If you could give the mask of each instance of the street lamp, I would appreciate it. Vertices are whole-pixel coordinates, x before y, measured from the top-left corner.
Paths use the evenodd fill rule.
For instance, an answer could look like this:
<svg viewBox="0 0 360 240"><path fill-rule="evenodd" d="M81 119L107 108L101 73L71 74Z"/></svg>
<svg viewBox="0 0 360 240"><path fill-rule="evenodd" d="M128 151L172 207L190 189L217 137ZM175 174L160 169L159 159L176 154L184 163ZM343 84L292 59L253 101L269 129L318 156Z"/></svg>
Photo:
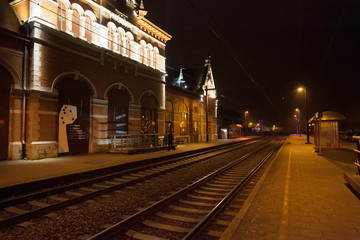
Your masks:
<svg viewBox="0 0 360 240"><path fill-rule="evenodd" d="M244 134L246 137L247 133L247 129L248 125L247 120L248 122L248 116L249 112L247 111L245 111L245 118L244 116L245 120L245 129Z"/></svg>
<svg viewBox="0 0 360 240"><path fill-rule="evenodd" d="M309 130L308 121L307 106L307 92L305 88L301 87L300 86L297 90L297 91L302 92L304 92L305 104L305 112L306 128L307 140L306 144L309 144L310 143L309 138Z"/></svg>
<svg viewBox="0 0 360 240"><path fill-rule="evenodd" d="M296 133L300 134L300 138L301 136L301 118L300 111L297 107L295 110L296 114L295 117L296 115L297 126L297 128L298 132Z"/></svg>

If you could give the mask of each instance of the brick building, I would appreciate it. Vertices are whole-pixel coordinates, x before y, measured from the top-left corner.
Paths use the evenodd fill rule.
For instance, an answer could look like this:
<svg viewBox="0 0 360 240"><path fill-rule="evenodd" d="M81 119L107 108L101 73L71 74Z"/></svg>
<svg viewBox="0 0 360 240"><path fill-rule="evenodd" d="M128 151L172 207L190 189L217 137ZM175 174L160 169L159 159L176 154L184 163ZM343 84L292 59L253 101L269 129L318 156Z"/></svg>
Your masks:
<svg viewBox="0 0 360 240"><path fill-rule="evenodd" d="M171 36L147 20L143 4L139 4L133 0L104 0L100 1L82 0L15 0L8 3L2 3L6 12L18 26L11 26L13 32L19 32L19 29L29 37L24 40L26 47L16 51L11 48L15 43L10 40L2 50L15 56L11 58L1 54L1 76L7 78L7 84L2 84L2 92L9 94L10 106L2 102L2 107L6 108L10 121L5 123L3 128L10 132L0 148L5 152L1 159L18 159L24 154L31 159L57 156L61 153L90 153L107 150L110 134L119 134L164 133L165 89L165 45ZM0 26L9 29L9 19L4 17ZM22 116L26 125L22 126ZM22 98L22 94L27 96Z"/></svg>
<svg viewBox="0 0 360 240"><path fill-rule="evenodd" d="M217 101L216 96L215 83L209 58L205 60L204 66L193 68L182 68L178 71L169 67L167 68L166 89L166 107L165 124L166 132L172 131L174 132L175 140L181 142L198 142L217 139Z"/></svg>
<svg viewBox="0 0 360 240"><path fill-rule="evenodd" d="M187 136L188 141L204 141L206 116L200 90L204 86L213 83L210 64L206 65L207 73L195 92L189 93L166 83L165 52L166 43L172 37L145 18L146 12L142 1L128 0L13 0L0 2L0 150L0 159L37 159L47 157L54 157L64 154L92 153L108 151L111 137L128 135L133 136L145 134L163 136L171 121L176 136ZM211 98L208 105L209 129L210 139L216 139L215 99ZM183 105L179 106L178 101L183 101ZM184 126L184 117L188 117ZM173 109L169 110L170 102Z"/></svg>

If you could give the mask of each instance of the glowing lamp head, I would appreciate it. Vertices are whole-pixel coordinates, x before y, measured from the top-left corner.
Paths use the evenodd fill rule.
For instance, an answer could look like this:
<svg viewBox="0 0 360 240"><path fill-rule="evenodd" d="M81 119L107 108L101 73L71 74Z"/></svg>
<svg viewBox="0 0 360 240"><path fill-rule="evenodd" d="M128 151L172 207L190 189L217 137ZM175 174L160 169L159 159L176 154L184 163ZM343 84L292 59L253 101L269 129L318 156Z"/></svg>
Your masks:
<svg viewBox="0 0 360 240"><path fill-rule="evenodd" d="M300 87L296 90L300 92L305 90L304 89L303 87L302 87Z"/></svg>

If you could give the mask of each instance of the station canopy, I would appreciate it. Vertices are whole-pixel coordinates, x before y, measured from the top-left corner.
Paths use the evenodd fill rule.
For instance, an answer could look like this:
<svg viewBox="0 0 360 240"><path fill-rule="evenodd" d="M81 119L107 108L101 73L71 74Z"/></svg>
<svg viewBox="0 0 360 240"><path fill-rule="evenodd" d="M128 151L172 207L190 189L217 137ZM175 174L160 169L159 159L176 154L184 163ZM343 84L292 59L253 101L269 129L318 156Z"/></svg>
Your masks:
<svg viewBox="0 0 360 240"><path fill-rule="evenodd" d="M323 113L323 117L322 115L321 121L336 121L345 120L346 118L345 116L338 112L332 111L326 111L324 112ZM309 121L309 123L316 121L319 121L319 119L315 119L315 116L313 116Z"/></svg>

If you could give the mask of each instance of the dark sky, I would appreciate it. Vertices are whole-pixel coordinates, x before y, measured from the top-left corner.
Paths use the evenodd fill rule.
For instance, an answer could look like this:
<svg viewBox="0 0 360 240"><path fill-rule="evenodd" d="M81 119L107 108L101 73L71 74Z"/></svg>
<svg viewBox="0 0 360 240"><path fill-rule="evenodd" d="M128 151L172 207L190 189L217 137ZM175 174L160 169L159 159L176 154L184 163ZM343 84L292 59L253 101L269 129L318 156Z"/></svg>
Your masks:
<svg viewBox="0 0 360 240"><path fill-rule="evenodd" d="M295 90L300 85L306 86L308 98L308 113L311 117L315 112L332 110L338 111L353 121L360 119L360 1L356 0L250 0L225 1L205 0L144 0L145 7L148 11L147 18L173 36L167 44L166 53L167 65L176 68L202 66L205 58L210 55L220 106L241 112L249 110L251 121L264 120L265 125L286 125L292 119L295 108L300 108L304 114L304 97Z"/></svg>

